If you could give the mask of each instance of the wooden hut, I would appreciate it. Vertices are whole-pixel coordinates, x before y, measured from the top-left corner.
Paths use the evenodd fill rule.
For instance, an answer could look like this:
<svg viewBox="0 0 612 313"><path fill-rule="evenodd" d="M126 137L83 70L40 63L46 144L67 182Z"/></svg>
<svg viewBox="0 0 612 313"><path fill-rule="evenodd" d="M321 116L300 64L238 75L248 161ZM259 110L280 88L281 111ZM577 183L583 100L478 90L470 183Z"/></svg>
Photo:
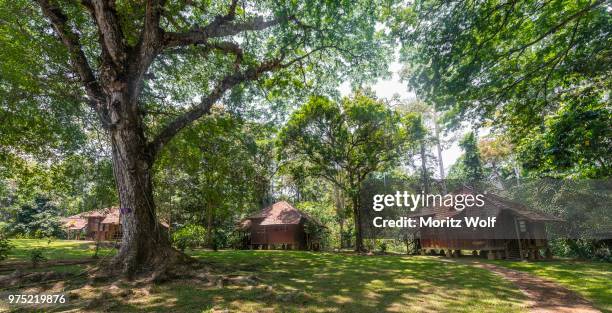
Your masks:
<svg viewBox="0 0 612 313"><path fill-rule="evenodd" d="M467 250L473 255L485 256L490 259L499 259L503 258L512 259L538 259L544 257L551 257L546 234L545 223L550 222L562 222L559 218L542 213L534 211L521 204L509 200L491 193L482 193L484 197L484 203L482 207L473 206L460 210L446 206L428 207L421 210L413 217L424 218L430 217L436 220L457 219L464 221L466 217L471 218L479 217L483 219L495 217L495 227L462 227L456 228L446 227L442 228L428 227L418 228L416 233L422 254L444 254L448 256L459 256L463 251ZM464 187L452 194L477 194L472 188ZM545 251L544 256L539 251Z"/></svg>
<svg viewBox="0 0 612 313"><path fill-rule="evenodd" d="M111 207L83 212L62 219L62 226L66 231L68 239L74 239L78 240L83 239L99 241L104 241L117 240L121 239L122 234L121 223L121 210L117 207ZM168 224L161 222L162 227L169 228Z"/></svg>
<svg viewBox="0 0 612 313"><path fill-rule="evenodd" d="M84 212L71 216L62 219L63 227L66 230L68 239L86 239L100 241L121 239L120 209L116 207L98 209Z"/></svg>
<svg viewBox="0 0 612 313"><path fill-rule="evenodd" d="M298 210L286 201L280 201L263 209L258 213L243 219L239 224L239 230L243 235L243 247L254 249L307 249L316 250L320 249L320 243L316 234L310 234L306 229L308 222L321 227L325 227L319 222L305 213Z"/></svg>

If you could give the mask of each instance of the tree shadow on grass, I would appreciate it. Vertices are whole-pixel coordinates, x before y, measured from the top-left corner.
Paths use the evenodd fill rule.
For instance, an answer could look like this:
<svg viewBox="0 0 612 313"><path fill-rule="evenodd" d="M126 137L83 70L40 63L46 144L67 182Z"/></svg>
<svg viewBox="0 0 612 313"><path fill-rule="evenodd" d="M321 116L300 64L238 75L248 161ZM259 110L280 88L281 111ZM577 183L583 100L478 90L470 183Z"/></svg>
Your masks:
<svg viewBox="0 0 612 313"><path fill-rule="evenodd" d="M128 311L163 311L174 310L199 312L214 308L245 312L257 312L268 309L275 311L290 312L296 311L347 312L417 311L422 312L471 312L480 311L513 312L520 311L525 296L509 283L485 270L458 264L443 262L430 257L372 256L356 256L321 253L277 251L227 251L218 253L206 252L195 254L222 272L239 274L252 273L258 276L267 287L248 286L204 287L178 282L157 286L157 292L152 301L122 308Z"/></svg>
<svg viewBox="0 0 612 313"><path fill-rule="evenodd" d="M116 284L112 287L110 282L93 283L84 281L72 284L69 289L79 296L73 300L69 307L80 311L105 312L203 312L227 309L232 312L461 312L519 312L526 297L509 283L483 269L474 268L466 265L443 262L433 257L365 256L287 251L222 251L218 252L198 252L192 253L223 274L253 274L260 278L262 284L257 286L229 285L222 287L208 286L198 281L179 280L157 285L140 286Z"/></svg>

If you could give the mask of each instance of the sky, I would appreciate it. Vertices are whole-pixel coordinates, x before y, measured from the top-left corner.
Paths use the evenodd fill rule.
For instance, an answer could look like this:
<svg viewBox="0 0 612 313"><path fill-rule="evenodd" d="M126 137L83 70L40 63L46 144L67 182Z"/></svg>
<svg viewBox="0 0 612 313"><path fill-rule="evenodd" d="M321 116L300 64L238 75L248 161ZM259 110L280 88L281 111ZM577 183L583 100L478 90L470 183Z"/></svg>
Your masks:
<svg viewBox="0 0 612 313"><path fill-rule="evenodd" d="M390 99L396 94L400 96L402 100L413 100L417 98L414 92L408 89L407 83L401 82L399 73L400 73L402 66L399 62L394 62L389 65L389 70L392 74L389 79L378 79L378 81L370 87L376 92L377 97L381 98ZM442 152L442 157L446 174L449 169L462 154L457 142L455 141L446 149ZM350 94L351 91L350 82L347 81L340 85L339 90L342 96L346 96ZM435 155L436 151L430 151ZM436 177L440 174L436 172ZM448 140L450 138L444 138Z"/></svg>

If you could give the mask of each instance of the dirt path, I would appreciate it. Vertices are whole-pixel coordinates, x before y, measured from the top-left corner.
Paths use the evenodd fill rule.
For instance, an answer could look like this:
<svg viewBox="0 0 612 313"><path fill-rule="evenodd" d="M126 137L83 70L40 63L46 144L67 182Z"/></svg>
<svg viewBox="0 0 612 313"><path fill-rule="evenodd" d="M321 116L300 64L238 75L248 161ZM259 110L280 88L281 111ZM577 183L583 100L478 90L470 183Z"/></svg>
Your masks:
<svg viewBox="0 0 612 313"><path fill-rule="evenodd" d="M554 282L526 273L487 263L480 262L476 260L460 260L460 262L473 266L486 269L501 276L516 285L529 299L527 303L529 312L535 313L602 313L593 307L591 303L583 298L578 294Z"/></svg>

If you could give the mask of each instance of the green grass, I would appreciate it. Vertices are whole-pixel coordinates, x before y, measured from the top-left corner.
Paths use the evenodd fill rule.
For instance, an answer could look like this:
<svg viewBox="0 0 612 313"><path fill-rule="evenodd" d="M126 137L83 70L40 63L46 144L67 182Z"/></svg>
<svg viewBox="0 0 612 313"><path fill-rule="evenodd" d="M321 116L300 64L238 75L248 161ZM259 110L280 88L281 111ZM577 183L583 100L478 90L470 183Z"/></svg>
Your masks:
<svg viewBox="0 0 612 313"><path fill-rule="evenodd" d="M122 290L129 290L129 296L122 296L107 283L86 283L84 279L66 282L66 289L79 295L66 307L50 310L61 311L65 309L131 312L207 312L219 309L243 312L494 312L523 312L526 298L515 286L486 270L434 257L376 256L359 256L348 254L320 253L296 251L197 251L188 252L222 274L254 275L261 279L262 286L244 286L230 285L220 288L195 281L173 281L169 283L145 287L124 286ZM560 261L535 263L495 261L496 264L531 273L556 281L582 294L602 310L610 312L612 299L611 272L610 264ZM27 260L29 251L41 247L49 260L89 258L93 255L94 242L57 240L47 244L47 240L12 240L15 247L8 260ZM72 265L68 266L54 266L52 270L79 272L86 266Z"/></svg>
<svg viewBox="0 0 612 313"><path fill-rule="evenodd" d="M489 261L491 262L512 269L530 273L556 282L568 288L577 292L587 299L593 302L594 306L605 312L612 312L612 263L606 263L564 260L554 260L556 261L534 262L496 261Z"/></svg>
<svg viewBox="0 0 612 313"><path fill-rule="evenodd" d="M129 310L158 311L176 310L197 312L208 309L227 309L243 312L259 312L267 308L277 312L490 312L520 312L524 296L509 283L485 270L428 257L376 256L361 256L289 251L222 251L218 252L200 251L192 254L227 274L253 274L262 279L264 284L270 285L273 293L263 288L255 288L232 286L223 289L191 287L186 288L180 284L161 285L157 291L158 302L120 308Z"/></svg>
<svg viewBox="0 0 612 313"><path fill-rule="evenodd" d="M194 256L207 263L216 271L225 274L254 275L262 280L260 286L246 286L230 285L220 288L193 281L173 281L169 283L145 287L124 286L121 290L130 292L130 296L123 296L107 283L91 283L81 278L66 282L64 291L79 294L65 307L49 308L49 311L80 310L134 312L207 312L219 309L242 312L488 312L522 312L525 296L508 282L486 270L446 261L433 257L378 256L362 256L294 251L190 251ZM28 252L35 248L43 248L48 259L90 258L93 252L93 243L80 241L53 241L49 246L45 240L12 240L16 246L11 255L11 260L27 260ZM62 270L75 272L83 267L71 266Z"/></svg>
<svg viewBox="0 0 612 313"><path fill-rule="evenodd" d="M14 245L15 248L11 250L8 256L8 261L28 261L30 252L35 249L41 249L45 257L50 260L61 259L76 259L89 258L93 256L95 248L95 242L91 241L65 240L53 240L50 242L45 239L13 239L9 241ZM99 257L113 252L112 249L106 248L101 248L99 252Z"/></svg>

